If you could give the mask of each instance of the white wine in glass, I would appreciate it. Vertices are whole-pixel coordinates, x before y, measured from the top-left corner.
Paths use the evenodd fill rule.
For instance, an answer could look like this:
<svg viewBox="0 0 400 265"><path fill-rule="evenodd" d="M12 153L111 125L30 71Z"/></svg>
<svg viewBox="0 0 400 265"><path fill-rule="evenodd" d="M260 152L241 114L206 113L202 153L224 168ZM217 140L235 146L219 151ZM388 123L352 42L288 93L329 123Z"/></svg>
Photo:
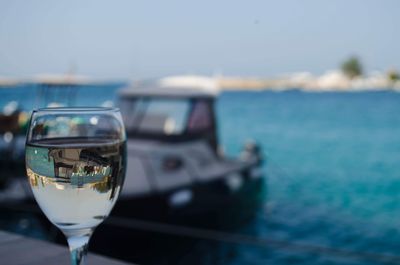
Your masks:
<svg viewBox="0 0 400 265"><path fill-rule="evenodd" d="M125 176L126 160L126 136L121 116L118 109L106 108L50 108L48 109L40 109L33 112L26 142L26 168L29 181L36 200L48 219L62 231L67 238L71 254L71 264L84 264L89 240L96 226L100 224L110 213L120 193Z"/></svg>

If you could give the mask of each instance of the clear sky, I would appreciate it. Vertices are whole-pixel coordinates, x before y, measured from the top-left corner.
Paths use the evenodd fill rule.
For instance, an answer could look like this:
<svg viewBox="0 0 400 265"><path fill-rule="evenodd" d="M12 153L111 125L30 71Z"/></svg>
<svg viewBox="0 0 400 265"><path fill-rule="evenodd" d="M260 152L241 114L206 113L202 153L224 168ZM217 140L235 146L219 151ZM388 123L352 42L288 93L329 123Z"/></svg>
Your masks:
<svg viewBox="0 0 400 265"><path fill-rule="evenodd" d="M0 0L0 76L27 77L40 73L64 73L73 67L77 73L98 78L142 78L157 77L172 74L213 74L257 76L270 76L299 71L308 71L318 74L338 66L343 59L356 53L362 60L367 70L384 70L391 66L400 69L400 1L370 0L317 0L245 1L223 0L179 1L169 0L159 1L109 0L75 1L53 0L32 1L24 0Z"/></svg>

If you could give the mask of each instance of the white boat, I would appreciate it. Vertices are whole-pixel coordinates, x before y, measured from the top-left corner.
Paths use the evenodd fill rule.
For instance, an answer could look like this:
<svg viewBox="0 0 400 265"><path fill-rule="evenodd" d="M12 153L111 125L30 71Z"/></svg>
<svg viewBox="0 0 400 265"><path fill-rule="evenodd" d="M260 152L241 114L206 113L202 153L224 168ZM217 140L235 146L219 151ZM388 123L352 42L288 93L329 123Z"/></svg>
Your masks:
<svg viewBox="0 0 400 265"><path fill-rule="evenodd" d="M211 215L222 215L235 209L241 216L245 212L251 213L263 200L264 184L261 167L262 160L260 147L255 144L247 144L240 159L227 158L221 154L217 133L217 123L214 106L218 91L212 80L200 77L173 77L142 87L129 87L121 90L119 94L119 105L124 121L128 138L127 145L127 159L128 165L124 187L118 204L114 212L116 215L141 217L172 222L179 221L194 214L199 220ZM138 209L143 209L139 204L147 206L143 211L133 210L136 204Z"/></svg>

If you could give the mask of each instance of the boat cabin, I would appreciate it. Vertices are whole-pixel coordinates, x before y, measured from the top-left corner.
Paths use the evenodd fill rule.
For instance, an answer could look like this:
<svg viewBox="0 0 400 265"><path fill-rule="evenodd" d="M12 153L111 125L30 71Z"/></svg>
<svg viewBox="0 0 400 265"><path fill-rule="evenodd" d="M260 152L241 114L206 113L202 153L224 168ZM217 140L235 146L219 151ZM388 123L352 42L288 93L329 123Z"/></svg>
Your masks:
<svg viewBox="0 0 400 265"><path fill-rule="evenodd" d="M215 95L209 92L190 88L156 87L149 88L127 89L120 91L120 100L119 105L124 121L128 137L130 138L155 140L172 143L194 141L200 139L206 140L215 152L217 152L217 130L214 107Z"/></svg>

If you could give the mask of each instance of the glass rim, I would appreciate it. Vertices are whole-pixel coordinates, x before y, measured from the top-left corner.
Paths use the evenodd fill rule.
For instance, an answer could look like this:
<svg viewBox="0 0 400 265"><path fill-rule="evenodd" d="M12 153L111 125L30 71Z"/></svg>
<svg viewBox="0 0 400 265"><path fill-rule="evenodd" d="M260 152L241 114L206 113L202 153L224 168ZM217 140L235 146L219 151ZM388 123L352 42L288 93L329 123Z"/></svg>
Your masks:
<svg viewBox="0 0 400 265"><path fill-rule="evenodd" d="M116 107L47 107L43 108L34 109L31 113L50 112L57 112L61 113L76 112L83 112L87 113L94 112L120 112L120 109Z"/></svg>

